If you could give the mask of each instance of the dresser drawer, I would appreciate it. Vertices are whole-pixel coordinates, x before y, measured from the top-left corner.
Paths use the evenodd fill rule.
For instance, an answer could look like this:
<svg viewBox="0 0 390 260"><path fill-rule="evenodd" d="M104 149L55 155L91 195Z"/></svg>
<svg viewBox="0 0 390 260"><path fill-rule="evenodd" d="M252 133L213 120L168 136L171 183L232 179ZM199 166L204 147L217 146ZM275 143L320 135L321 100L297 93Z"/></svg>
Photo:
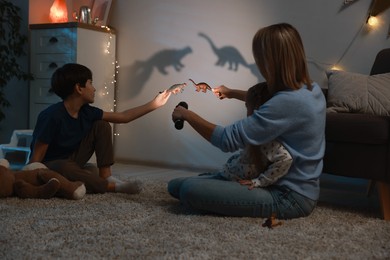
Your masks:
<svg viewBox="0 0 390 260"><path fill-rule="evenodd" d="M48 104L55 103L61 101L61 97L60 99L55 93L50 93L49 91L51 87L51 80L47 79L48 80L44 80L38 79L39 80L35 80L31 81L30 90L30 96L31 102L38 103L50 103Z"/></svg>
<svg viewBox="0 0 390 260"><path fill-rule="evenodd" d="M32 40L31 45L33 53L70 53L75 52L76 46L76 38L77 36L74 28L61 28L57 29L47 29L35 30L31 32L31 38Z"/></svg>
<svg viewBox="0 0 390 260"><path fill-rule="evenodd" d="M57 68L62 67L64 64L74 62L75 60L75 55L71 54L40 54L38 55L32 55L31 58L31 70L33 74L34 77L39 78L50 78Z"/></svg>

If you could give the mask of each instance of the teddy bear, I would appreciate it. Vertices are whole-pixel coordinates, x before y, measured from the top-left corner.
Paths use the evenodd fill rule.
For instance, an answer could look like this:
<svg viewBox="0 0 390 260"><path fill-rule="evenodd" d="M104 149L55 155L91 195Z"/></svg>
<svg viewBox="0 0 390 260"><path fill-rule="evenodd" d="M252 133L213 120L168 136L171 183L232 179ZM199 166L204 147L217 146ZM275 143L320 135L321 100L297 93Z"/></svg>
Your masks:
<svg viewBox="0 0 390 260"><path fill-rule="evenodd" d="M86 192L85 186L82 182L76 181L70 181L58 173L49 169L43 163L32 163L27 165L21 170L9 170L9 162L5 159L0 159L0 198L15 196L21 198L25 198L48 199L54 197L59 197L67 199L77 200L83 198Z"/></svg>

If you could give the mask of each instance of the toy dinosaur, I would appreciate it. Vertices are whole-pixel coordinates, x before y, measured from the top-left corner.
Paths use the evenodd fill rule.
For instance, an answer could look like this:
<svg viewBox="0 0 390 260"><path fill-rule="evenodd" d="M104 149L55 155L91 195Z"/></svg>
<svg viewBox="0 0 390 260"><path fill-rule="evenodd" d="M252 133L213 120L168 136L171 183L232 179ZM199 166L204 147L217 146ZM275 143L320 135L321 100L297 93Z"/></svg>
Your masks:
<svg viewBox="0 0 390 260"><path fill-rule="evenodd" d="M272 213L272 216L266 219L264 223L263 222L262 227L267 227L271 229L272 228L277 226L282 225L282 222L278 220L277 221L276 214L277 213Z"/></svg>
<svg viewBox="0 0 390 260"><path fill-rule="evenodd" d="M168 87L168 90L166 91L171 92L174 94L176 94L180 92L180 93L183 92L184 87L188 86L187 85L186 83L178 83L180 84L176 84L172 85L169 89Z"/></svg>
<svg viewBox="0 0 390 260"><path fill-rule="evenodd" d="M208 84L204 82L196 83L191 79L189 79L194 85L196 87L196 91L199 92L202 90L202 92L206 93L208 89L209 90L212 91L212 89Z"/></svg>

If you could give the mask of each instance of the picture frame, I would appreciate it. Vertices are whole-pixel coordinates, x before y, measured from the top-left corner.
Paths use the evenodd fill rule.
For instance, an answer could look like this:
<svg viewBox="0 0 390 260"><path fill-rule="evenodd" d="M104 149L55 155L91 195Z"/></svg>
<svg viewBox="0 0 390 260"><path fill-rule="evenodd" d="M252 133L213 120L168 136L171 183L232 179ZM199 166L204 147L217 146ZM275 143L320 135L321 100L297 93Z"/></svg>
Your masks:
<svg viewBox="0 0 390 260"><path fill-rule="evenodd" d="M111 7L113 0L94 0L92 8L92 20L94 20L97 18L96 24L94 25L101 26L107 26L109 20L109 16Z"/></svg>

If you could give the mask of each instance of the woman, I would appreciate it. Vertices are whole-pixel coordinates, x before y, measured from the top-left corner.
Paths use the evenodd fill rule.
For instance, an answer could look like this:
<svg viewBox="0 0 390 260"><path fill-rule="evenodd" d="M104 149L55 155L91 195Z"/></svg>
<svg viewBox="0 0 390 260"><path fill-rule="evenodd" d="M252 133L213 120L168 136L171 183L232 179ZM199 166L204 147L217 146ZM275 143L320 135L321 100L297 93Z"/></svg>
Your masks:
<svg viewBox="0 0 390 260"><path fill-rule="evenodd" d="M319 177L322 171L322 159L324 154L325 144L324 132L325 128L325 99L318 84L312 82L309 76L303 45L298 31L292 26L285 23L273 25L260 29L253 38L252 49L255 61L266 82L272 97L271 99L254 111L252 115L225 127L219 126L207 121L192 111L183 108L179 106L174 109L172 116L173 120L181 119L187 121L198 133L215 146L226 152L232 152L249 145L261 145L274 140L278 141L286 148L293 158L292 164L287 173L271 186L248 189L247 185L252 185L251 181L242 183L224 180L216 175L209 175L175 179L170 181L168 185L168 190L172 196L180 200L183 204L199 210L225 215L268 218L275 214L277 218L286 219L307 216L313 211L319 196ZM230 98L245 100L246 91L231 89L223 86L212 89L214 93L221 99Z"/></svg>
<svg viewBox="0 0 390 260"><path fill-rule="evenodd" d="M228 180L237 181L248 186L249 189L268 186L273 183L286 174L292 163L292 158L288 151L280 142L275 140L262 145L247 145L242 151L231 156L224 165L219 175ZM249 116L264 103L269 100L270 96L268 90L267 85L263 83L259 83L248 89L245 102L247 110L247 116Z"/></svg>

